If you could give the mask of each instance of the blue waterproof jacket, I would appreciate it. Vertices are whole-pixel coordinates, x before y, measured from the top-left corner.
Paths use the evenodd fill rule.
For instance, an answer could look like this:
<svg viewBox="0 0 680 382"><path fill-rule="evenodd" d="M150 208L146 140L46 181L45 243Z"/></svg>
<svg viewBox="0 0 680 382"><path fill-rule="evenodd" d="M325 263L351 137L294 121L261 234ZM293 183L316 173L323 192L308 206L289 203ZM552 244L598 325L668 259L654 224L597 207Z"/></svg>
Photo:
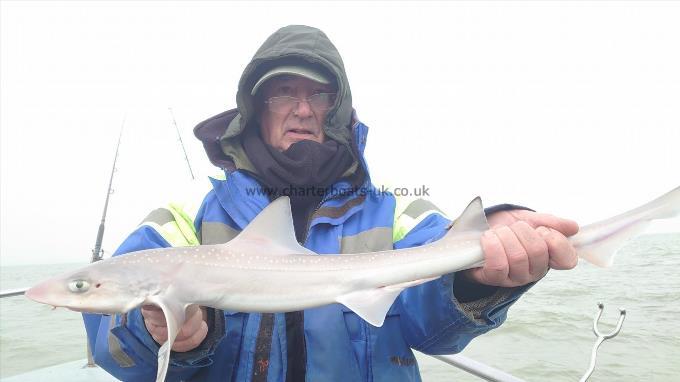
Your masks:
<svg viewBox="0 0 680 382"><path fill-rule="evenodd" d="M507 309L527 287L509 289L500 288L494 293L481 299L465 303L457 300L453 290L461 283L451 274L403 291L391 308L382 327L373 327L341 304L334 304L304 311L304 340L306 355L306 380L311 381L420 381L420 375L412 349L431 354L459 353L473 338L501 324L506 317ZM368 178L361 189L351 189L341 181L333 189L348 191L325 198L313 216L304 246L322 255L415 247L440 239L450 222L433 204L421 199L406 204L406 208L398 208L394 194L375 189ZM173 352L167 380L224 381L251 381L256 368L267 367L267 381L281 381L285 379L287 364L286 323L282 313L274 316L270 355L265 365L253 359L262 315L209 309L209 335L198 348L186 353ZM97 364L119 379L127 381L150 381L155 379L159 346L146 331L139 308L122 315L84 314L89 342ZM246 172L235 170L227 173L225 180L211 179L213 188L206 196L193 222L197 237L205 244L227 241L245 227L269 202L267 195L251 191L259 188L258 182ZM156 222L143 224L124 241L114 255L152 248L171 246L163 231L164 224L180 219L176 211L156 210L148 219ZM358 121L351 128L354 143L364 165L363 156L367 127ZM411 223L405 230L402 219Z"/></svg>

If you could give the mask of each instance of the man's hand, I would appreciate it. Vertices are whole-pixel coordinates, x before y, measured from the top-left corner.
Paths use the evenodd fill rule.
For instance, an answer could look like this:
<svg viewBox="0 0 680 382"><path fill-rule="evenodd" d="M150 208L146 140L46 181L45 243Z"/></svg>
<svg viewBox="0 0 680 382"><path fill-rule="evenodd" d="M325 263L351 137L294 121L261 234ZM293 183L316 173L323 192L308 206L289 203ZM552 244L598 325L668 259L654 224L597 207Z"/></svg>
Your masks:
<svg viewBox="0 0 680 382"><path fill-rule="evenodd" d="M481 243L485 258L485 266L464 271L463 275L472 281L487 285L506 287L512 287L524 285L538 280L546 274L549 268L564 270L574 268L577 264L578 258L575 250L567 238L577 233L579 228L576 222L546 214L523 210L498 211L487 218L491 229L485 232L481 239Z"/></svg>
<svg viewBox="0 0 680 382"><path fill-rule="evenodd" d="M193 305L187 309L185 322L182 326L171 349L178 352L184 352L192 350L199 346L208 334L208 328L206 320L206 308ZM162 310L156 306L150 305L141 306L141 311L146 328L156 342L162 344L168 340L168 333L166 320Z"/></svg>

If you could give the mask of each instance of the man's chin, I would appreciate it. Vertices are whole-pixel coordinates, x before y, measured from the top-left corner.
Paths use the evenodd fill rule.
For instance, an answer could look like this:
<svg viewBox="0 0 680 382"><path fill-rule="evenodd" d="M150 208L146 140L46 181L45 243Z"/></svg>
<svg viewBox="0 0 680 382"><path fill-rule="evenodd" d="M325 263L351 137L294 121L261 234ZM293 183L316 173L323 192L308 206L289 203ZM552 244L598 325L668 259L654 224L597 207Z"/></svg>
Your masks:
<svg viewBox="0 0 680 382"><path fill-rule="evenodd" d="M302 142L305 141L311 141L319 143L322 143L315 137L310 135L309 137L298 137L290 138L286 139L286 140L283 146L284 147L286 147L280 151L285 151L289 149L290 147L296 143Z"/></svg>

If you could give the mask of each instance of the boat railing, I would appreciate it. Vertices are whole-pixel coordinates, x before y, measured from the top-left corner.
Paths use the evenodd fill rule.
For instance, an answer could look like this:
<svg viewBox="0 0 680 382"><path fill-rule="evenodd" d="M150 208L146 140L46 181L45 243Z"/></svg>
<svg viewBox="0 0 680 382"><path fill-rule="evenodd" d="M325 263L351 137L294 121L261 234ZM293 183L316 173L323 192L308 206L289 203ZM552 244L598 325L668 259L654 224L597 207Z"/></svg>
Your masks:
<svg viewBox="0 0 680 382"><path fill-rule="evenodd" d="M15 296L22 295L25 293L28 288L16 288L14 289L9 289L0 291L0 298L11 297Z"/></svg>

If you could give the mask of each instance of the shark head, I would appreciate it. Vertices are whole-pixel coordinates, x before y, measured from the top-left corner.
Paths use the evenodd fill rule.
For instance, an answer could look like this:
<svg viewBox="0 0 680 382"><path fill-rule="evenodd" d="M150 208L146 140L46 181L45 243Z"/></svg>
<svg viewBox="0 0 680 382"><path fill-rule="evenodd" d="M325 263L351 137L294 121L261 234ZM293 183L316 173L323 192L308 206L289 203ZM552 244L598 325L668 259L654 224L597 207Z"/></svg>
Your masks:
<svg viewBox="0 0 680 382"><path fill-rule="evenodd" d="M102 272L106 270L101 264L95 263L79 270L67 273L44 281L27 290L25 294L31 300L56 307L64 307L75 311L97 313L122 313L134 308L144 301L145 297L139 295L139 288L132 288L127 277L115 277L120 270Z"/></svg>

